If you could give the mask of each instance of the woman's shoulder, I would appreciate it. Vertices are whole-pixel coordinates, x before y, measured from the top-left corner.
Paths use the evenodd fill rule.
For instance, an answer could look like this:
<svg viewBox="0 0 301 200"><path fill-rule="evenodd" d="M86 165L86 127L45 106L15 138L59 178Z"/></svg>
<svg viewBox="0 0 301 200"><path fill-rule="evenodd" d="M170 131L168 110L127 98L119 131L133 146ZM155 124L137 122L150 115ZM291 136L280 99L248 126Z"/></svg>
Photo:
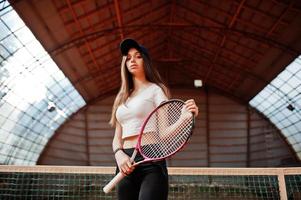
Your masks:
<svg viewBox="0 0 301 200"><path fill-rule="evenodd" d="M149 89L154 92L156 92L163 91L161 87L157 84L155 83L150 83Z"/></svg>
<svg viewBox="0 0 301 200"><path fill-rule="evenodd" d="M150 83L150 86L149 87L153 89L161 89L161 88L158 84L154 83Z"/></svg>
<svg viewBox="0 0 301 200"><path fill-rule="evenodd" d="M157 95L163 95L167 97L168 98L170 98L169 90L168 89L165 85L161 85L154 83L152 83L152 89L149 89L152 91L149 93Z"/></svg>

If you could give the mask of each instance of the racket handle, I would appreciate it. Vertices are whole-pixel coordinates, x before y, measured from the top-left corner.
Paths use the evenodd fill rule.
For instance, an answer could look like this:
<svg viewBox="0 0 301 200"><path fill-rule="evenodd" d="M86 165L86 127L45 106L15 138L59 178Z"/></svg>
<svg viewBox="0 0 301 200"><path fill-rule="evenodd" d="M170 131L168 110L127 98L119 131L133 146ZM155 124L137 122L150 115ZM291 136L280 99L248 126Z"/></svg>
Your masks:
<svg viewBox="0 0 301 200"><path fill-rule="evenodd" d="M120 172L103 188L104 193L109 193L116 185L117 184L126 176Z"/></svg>

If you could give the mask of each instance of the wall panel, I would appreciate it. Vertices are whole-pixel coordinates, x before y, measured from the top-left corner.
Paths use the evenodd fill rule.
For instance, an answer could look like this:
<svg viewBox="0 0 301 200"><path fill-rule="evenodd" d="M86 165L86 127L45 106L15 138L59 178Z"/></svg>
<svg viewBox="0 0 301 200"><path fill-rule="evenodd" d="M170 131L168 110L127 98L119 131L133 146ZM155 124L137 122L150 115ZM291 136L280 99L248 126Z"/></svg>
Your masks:
<svg viewBox="0 0 301 200"><path fill-rule="evenodd" d="M278 130L258 112L234 100L224 96L213 90L206 92L202 89L172 89L173 98L186 99L194 98L199 107L200 113L196 120L195 130L191 139L186 147L172 158L168 160L168 166L207 167L260 167L264 166L268 167L288 165L292 163L297 162L294 153L283 138ZM108 123L110 116L114 95L105 99L99 101L82 109L74 115L62 126L57 130L55 135L50 139L39 160L38 164L65 165L86 165L109 166L114 165L114 158L111 147L114 129L110 127Z"/></svg>

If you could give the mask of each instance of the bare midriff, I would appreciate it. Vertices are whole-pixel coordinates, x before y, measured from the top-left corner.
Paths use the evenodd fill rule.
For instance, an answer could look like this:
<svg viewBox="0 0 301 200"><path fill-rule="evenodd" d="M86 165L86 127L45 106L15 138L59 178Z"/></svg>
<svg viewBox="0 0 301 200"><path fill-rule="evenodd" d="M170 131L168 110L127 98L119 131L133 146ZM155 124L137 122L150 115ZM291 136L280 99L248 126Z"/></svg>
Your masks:
<svg viewBox="0 0 301 200"><path fill-rule="evenodd" d="M134 135L136 136L127 137L123 139L123 148L126 149L131 148L135 148L137 143L138 137L138 135Z"/></svg>
<svg viewBox="0 0 301 200"><path fill-rule="evenodd" d="M130 148L134 148L136 147L139 136L140 135L135 135L133 136L124 138L123 141L123 148L125 149ZM143 134L143 140L141 142L142 147L143 145L152 144L156 143L156 140L153 133L156 133L154 132L148 132Z"/></svg>

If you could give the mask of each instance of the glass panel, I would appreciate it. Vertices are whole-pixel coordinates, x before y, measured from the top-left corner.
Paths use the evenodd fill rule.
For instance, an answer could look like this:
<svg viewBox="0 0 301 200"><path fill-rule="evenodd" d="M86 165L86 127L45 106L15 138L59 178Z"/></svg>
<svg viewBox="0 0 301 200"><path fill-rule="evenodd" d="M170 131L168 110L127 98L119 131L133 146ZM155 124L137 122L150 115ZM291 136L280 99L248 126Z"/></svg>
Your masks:
<svg viewBox="0 0 301 200"><path fill-rule="evenodd" d="M35 164L41 152L54 132L67 118L86 104L84 100L75 89L70 82L55 64L47 53L11 7L8 7L1 11L0 28L0 48L1 52L0 57L4 59L0 66L0 92L0 125L0 164ZM52 111L48 110L48 106L50 102L55 102L54 106L57 108ZM70 102L74 99L78 102Z"/></svg>
<svg viewBox="0 0 301 200"><path fill-rule="evenodd" d="M21 43L23 43L25 45L34 40L35 39L30 31L27 27L24 27L19 30L15 32L16 38L17 36Z"/></svg>
<svg viewBox="0 0 301 200"><path fill-rule="evenodd" d="M280 79L275 78L277 79L275 79L270 83L277 88L281 87L284 83L284 81Z"/></svg>
<svg viewBox="0 0 301 200"><path fill-rule="evenodd" d="M300 157L300 148L296 148L295 143L300 144L301 142L301 103L300 99L301 91L301 58L300 56L297 58L267 86L256 96L250 101L250 105L262 112L282 131L283 135L287 137L288 141L292 144L295 151ZM270 90L274 87L274 91ZM269 95L267 94L272 93Z"/></svg>
<svg viewBox="0 0 301 200"><path fill-rule="evenodd" d="M21 48L23 49L19 49L14 55L17 59L22 60L22 61L24 64L34 59L33 57L26 48ZM25 67L27 67L26 65Z"/></svg>
<svg viewBox="0 0 301 200"><path fill-rule="evenodd" d="M41 45L37 40L33 40L33 41L26 45L27 49L30 49L30 52L34 55L39 58L40 57L44 56L46 53L42 46Z"/></svg>
<svg viewBox="0 0 301 200"><path fill-rule="evenodd" d="M0 43L0 56L4 59L8 58L10 55L6 48L4 48Z"/></svg>
<svg viewBox="0 0 301 200"><path fill-rule="evenodd" d="M1 17L6 26L13 32L19 29L24 26L24 22L21 20L20 19L16 12L13 10L11 10L11 11L7 13L2 16ZM20 20L15 20L18 19Z"/></svg>
<svg viewBox="0 0 301 200"><path fill-rule="evenodd" d="M0 21L0 40L1 40L6 37L9 33L9 30L1 20Z"/></svg>
<svg viewBox="0 0 301 200"><path fill-rule="evenodd" d="M9 35L9 36L2 40L1 42L4 47L12 54L18 50L18 49L22 47L22 45L17 38L13 35Z"/></svg>
<svg viewBox="0 0 301 200"><path fill-rule="evenodd" d="M301 134L294 134L293 137L294 137L296 141L301 141Z"/></svg>

